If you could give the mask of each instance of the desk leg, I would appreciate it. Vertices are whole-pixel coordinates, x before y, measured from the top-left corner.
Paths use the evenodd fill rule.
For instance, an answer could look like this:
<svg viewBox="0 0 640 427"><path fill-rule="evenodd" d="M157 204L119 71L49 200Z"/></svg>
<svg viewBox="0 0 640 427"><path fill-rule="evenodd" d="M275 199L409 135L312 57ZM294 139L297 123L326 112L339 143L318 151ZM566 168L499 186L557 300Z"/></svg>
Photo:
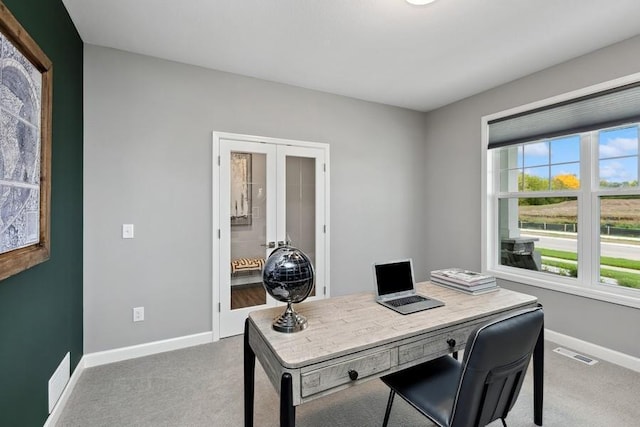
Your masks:
<svg viewBox="0 0 640 427"><path fill-rule="evenodd" d="M534 349L533 359L534 391L534 423L539 426L543 425L542 418L543 420L543 388L544 366L544 325L541 330Z"/></svg>
<svg viewBox="0 0 640 427"><path fill-rule="evenodd" d="M249 323L248 318L245 322L244 339L244 413L245 427L253 427L254 396L255 378L255 354L250 346L248 333Z"/></svg>
<svg viewBox="0 0 640 427"><path fill-rule="evenodd" d="M280 401L280 427L295 427L295 407L293 404L293 394L292 377L290 373L284 373L281 378Z"/></svg>

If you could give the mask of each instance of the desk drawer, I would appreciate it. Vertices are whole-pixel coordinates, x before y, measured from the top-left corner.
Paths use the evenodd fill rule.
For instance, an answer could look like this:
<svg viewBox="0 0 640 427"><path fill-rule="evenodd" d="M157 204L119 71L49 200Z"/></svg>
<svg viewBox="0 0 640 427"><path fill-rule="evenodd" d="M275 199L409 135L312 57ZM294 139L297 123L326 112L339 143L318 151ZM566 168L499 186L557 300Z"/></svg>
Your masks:
<svg viewBox="0 0 640 427"><path fill-rule="evenodd" d="M450 344L450 340L455 340L454 349L463 349L469 335L476 325L469 325L464 327L455 329L441 334L411 343L400 346L398 354L398 362L400 366L413 361L428 357L432 358L441 356L453 352L452 348Z"/></svg>
<svg viewBox="0 0 640 427"><path fill-rule="evenodd" d="M385 350L380 352L357 358L342 361L301 375L301 392L303 398L332 388L341 385L379 373L389 370L391 366L391 350Z"/></svg>

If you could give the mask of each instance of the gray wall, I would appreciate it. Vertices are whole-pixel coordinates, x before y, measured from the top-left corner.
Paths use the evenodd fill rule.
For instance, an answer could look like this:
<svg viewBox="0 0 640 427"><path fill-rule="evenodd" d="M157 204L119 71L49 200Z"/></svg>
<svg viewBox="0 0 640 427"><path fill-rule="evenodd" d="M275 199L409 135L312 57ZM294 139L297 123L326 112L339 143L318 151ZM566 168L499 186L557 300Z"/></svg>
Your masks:
<svg viewBox="0 0 640 427"><path fill-rule="evenodd" d="M481 262L480 221L481 196L481 120L482 116L624 76L640 72L640 37L636 37L483 93L434 111L427 115L426 184L422 194L428 201L425 213L426 223L426 251L427 269L453 265L479 270ZM557 332L623 352L640 358L640 331L636 326L640 321L640 310L515 283L501 282L504 286L538 296L546 308L546 327Z"/></svg>
<svg viewBox="0 0 640 427"><path fill-rule="evenodd" d="M405 110L258 80L89 45L85 45L84 256L84 346L87 353L197 333L211 330L211 130L330 143L331 149L331 280L333 296L371 289L370 264L377 260L408 256L415 259L417 279L426 279L430 269L453 266L480 269L480 175L481 159L480 120L482 116L640 71L640 36L426 114ZM639 310L515 283L502 282L503 286L537 295L546 307L548 329L640 357ZM120 239L121 223L136 224L135 240ZM146 322L131 323L131 307L145 305Z"/></svg>
<svg viewBox="0 0 640 427"><path fill-rule="evenodd" d="M373 289L370 267L373 261L410 256L415 259L418 279L427 278L424 254L425 208L423 190L425 179L425 114L161 60L85 44L84 67L84 347L86 353L211 331L212 306L211 145L213 130L329 143L331 147L331 277L332 296ZM135 240L122 240L120 229L123 223L135 223ZM145 306L146 321L132 324L132 307Z"/></svg>

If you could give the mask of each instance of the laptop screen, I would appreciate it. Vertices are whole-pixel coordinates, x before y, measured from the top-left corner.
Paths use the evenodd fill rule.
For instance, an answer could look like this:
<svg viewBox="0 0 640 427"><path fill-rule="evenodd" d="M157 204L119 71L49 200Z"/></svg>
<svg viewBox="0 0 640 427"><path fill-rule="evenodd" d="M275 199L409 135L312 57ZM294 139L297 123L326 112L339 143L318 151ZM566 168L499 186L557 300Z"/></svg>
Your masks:
<svg viewBox="0 0 640 427"><path fill-rule="evenodd" d="M411 260L404 260L395 262L375 264L374 266L378 292L380 296L406 291L410 291L414 288L413 275Z"/></svg>

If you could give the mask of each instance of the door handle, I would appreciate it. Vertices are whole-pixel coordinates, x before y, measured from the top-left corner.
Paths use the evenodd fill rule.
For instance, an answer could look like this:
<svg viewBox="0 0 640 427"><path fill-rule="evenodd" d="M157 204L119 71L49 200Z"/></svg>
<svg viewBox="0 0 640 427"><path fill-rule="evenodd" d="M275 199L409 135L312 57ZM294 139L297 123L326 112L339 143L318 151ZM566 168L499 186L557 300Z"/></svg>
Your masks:
<svg viewBox="0 0 640 427"><path fill-rule="evenodd" d="M265 244L262 244L259 246L271 248L275 248L276 247L276 243L274 241L270 241L272 242L269 242Z"/></svg>

